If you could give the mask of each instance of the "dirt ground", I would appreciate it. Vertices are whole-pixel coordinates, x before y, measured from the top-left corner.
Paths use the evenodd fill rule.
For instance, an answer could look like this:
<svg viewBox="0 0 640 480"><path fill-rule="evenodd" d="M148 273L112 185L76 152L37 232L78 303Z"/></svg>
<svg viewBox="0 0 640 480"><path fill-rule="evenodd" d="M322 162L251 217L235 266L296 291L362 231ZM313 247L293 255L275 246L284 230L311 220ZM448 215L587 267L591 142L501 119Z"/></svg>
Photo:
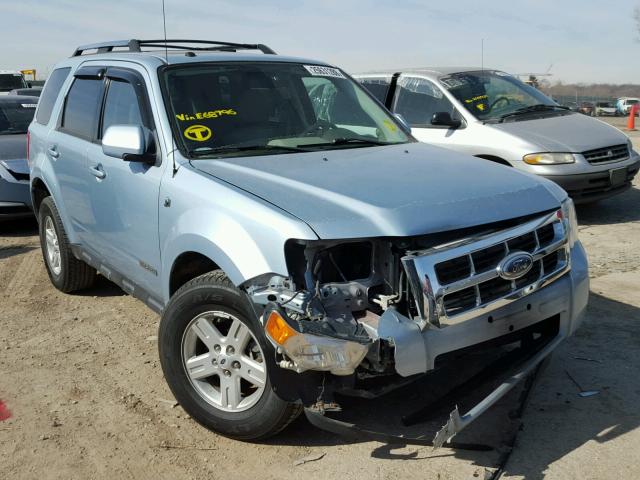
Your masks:
<svg viewBox="0 0 640 480"><path fill-rule="evenodd" d="M33 221L0 225L0 399L12 415L0 423L0 479L79 479L102 478L170 479L223 478L227 479L348 478L391 479L403 478L456 479L490 478L504 461L516 434L516 444L504 467L504 478L615 479L640 477L640 379L640 178L633 189L619 196L578 210L581 238L591 259L592 293L587 319L579 331L555 353L547 369L538 377L522 419L512 414L519 404L520 389L512 392L457 440L482 442L495 448L488 452L409 446L392 447L374 442L351 442L314 428L302 417L280 436L260 444L241 443L213 434L192 421L175 402L163 379L156 352L157 315L104 279L83 294L65 295L53 289L46 275ZM376 402L360 404L368 419L376 419L394 430L388 406ZM597 390L596 396L582 397L567 372L586 390ZM633 139L640 148L640 136Z"/></svg>

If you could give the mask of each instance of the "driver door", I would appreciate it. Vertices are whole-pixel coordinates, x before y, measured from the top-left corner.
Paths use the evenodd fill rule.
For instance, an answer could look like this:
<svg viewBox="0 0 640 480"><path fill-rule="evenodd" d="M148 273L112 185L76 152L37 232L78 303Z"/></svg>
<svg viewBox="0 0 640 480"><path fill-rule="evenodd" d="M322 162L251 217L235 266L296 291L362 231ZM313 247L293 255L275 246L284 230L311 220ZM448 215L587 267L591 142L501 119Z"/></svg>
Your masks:
<svg viewBox="0 0 640 480"><path fill-rule="evenodd" d="M471 152L471 147L465 121L463 117L440 87L429 79L404 74L399 77L392 109L394 113L402 116L412 129L412 133L419 141L447 148ZM462 124L457 128L431 124L434 113L446 112L455 120L461 120Z"/></svg>

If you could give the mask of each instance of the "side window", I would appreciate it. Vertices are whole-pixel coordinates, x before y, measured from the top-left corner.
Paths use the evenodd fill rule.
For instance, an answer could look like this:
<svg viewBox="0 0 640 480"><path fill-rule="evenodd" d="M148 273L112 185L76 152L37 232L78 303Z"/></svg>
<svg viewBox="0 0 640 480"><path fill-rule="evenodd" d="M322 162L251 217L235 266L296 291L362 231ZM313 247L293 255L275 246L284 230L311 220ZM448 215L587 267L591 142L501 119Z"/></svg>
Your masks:
<svg viewBox="0 0 640 480"><path fill-rule="evenodd" d="M61 68L53 71L50 76L41 94L38 109L36 115L36 122L43 125L48 125L54 105L57 99L63 84L68 76L71 68Z"/></svg>
<svg viewBox="0 0 640 480"><path fill-rule="evenodd" d="M100 104L102 99L103 81L98 79L76 78L67 96L61 126L61 130L72 135L91 140L95 139Z"/></svg>
<svg viewBox="0 0 640 480"><path fill-rule="evenodd" d="M109 126L116 125L143 125L142 115L139 100L132 84L128 82L112 79L109 85L104 108L102 127L102 136Z"/></svg>
<svg viewBox="0 0 640 480"><path fill-rule="evenodd" d="M386 105L386 99L391 81L391 76L387 77L364 78L359 80L372 95L376 98L384 105Z"/></svg>
<svg viewBox="0 0 640 480"><path fill-rule="evenodd" d="M453 105L440 89L430 81L422 78L402 77L398 80L397 95L394 112L403 116L411 127L434 128L438 128L431 125L431 120L434 113L441 112L448 112L454 118L461 118Z"/></svg>
<svg viewBox="0 0 640 480"><path fill-rule="evenodd" d="M362 109L358 95L366 96L365 92L358 92L351 84L347 89L338 87L334 82L327 78L319 77L304 77L302 80L307 91L317 119L344 126L353 125L359 125L374 126L371 119Z"/></svg>

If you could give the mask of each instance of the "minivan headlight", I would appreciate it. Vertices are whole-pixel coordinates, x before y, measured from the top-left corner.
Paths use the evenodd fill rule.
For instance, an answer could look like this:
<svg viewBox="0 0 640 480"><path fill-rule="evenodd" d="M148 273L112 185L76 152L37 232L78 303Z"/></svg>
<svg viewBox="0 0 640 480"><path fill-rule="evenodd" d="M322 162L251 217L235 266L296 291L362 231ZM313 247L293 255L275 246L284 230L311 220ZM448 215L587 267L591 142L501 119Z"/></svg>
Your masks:
<svg viewBox="0 0 640 480"><path fill-rule="evenodd" d="M575 158L573 154L569 153L552 153L548 152L546 153L534 153L526 155L523 158L524 162L531 165L543 165L566 164L575 163Z"/></svg>

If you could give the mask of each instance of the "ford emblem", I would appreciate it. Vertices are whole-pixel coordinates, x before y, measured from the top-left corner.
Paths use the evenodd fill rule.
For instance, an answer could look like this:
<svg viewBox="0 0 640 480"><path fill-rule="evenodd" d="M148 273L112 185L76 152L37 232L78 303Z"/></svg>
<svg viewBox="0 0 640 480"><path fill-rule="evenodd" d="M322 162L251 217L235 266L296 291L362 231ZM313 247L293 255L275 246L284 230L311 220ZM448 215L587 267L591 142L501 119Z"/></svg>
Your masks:
<svg viewBox="0 0 640 480"><path fill-rule="evenodd" d="M504 258L497 267L497 272L500 277L506 280L516 280L524 276L532 269L534 262L532 255L525 252L519 251L511 254Z"/></svg>

